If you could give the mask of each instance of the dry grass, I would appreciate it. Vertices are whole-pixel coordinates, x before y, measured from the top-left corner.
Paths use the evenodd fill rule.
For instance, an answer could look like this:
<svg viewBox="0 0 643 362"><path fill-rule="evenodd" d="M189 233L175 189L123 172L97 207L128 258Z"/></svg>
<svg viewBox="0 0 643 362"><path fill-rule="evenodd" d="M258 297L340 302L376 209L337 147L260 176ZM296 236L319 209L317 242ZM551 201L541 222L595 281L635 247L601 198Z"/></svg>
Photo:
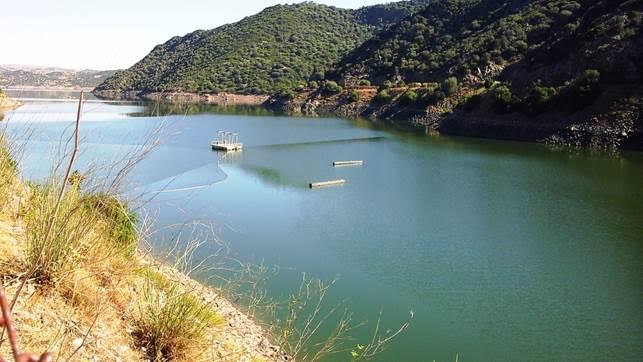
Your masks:
<svg viewBox="0 0 643 362"><path fill-rule="evenodd" d="M11 200L16 193L15 185L17 181L17 164L13 159L10 152L10 146L4 136L0 132L0 213L8 211L6 210L11 204Z"/></svg>
<svg viewBox="0 0 643 362"><path fill-rule="evenodd" d="M116 184L86 180L89 190L83 190L76 177L61 194L61 184L54 177L45 185L24 185L18 180L16 166L6 149L0 145L1 184L0 191L7 201L0 212L0 278L10 297L18 296L13 307L13 315L24 350L36 353L50 351L59 360L95 360L134 361L138 360L247 361L268 356L270 344L251 320L245 319L242 324L223 323L223 314L239 321L240 313L224 301L212 290L193 281L176 269L156 262L137 248L143 232L130 208L115 196ZM9 344L0 340L0 355L9 355ZM239 330L253 326L251 339ZM184 263L191 252L187 250L182 259Z"/></svg>
<svg viewBox="0 0 643 362"><path fill-rule="evenodd" d="M163 361L190 358L208 348L198 343L203 341L207 330L223 323L223 318L215 313L207 304L188 291L183 291L176 285L166 286L162 284L163 288L157 287L158 278L146 283L139 299L134 315L135 335L139 344L146 349L149 358L156 361Z"/></svg>

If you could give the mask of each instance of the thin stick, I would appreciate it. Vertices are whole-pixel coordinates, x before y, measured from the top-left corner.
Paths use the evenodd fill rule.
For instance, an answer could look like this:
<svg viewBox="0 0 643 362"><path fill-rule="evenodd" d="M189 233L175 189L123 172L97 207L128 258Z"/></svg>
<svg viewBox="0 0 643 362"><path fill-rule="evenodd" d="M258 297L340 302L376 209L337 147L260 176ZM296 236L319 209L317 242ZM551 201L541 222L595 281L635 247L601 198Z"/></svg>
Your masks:
<svg viewBox="0 0 643 362"><path fill-rule="evenodd" d="M2 310L2 319L0 320L1 324L6 328L11 347L12 353L16 362L20 354L17 336L15 329L11 320L9 305L6 296L4 287L0 284L0 306Z"/></svg>

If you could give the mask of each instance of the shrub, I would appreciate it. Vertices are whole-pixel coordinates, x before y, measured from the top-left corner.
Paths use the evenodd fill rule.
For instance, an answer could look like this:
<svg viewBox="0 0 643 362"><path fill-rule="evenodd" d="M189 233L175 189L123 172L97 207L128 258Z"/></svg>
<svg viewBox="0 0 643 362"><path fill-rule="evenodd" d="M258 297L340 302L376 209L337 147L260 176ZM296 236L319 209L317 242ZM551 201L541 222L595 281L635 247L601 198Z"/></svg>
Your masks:
<svg viewBox="0 0 643 362"><path fill-rule="evenodd" d="M354 90L352 90L349 95L349 97L350 101L354 102L358 102L360 99L360 94L358 91Z"/></svg>
<svg viewBox="0 0 643 362"><path fill-rule="evenodd" d="M458 82L457 78L453 77L448 77L442 84L442 89L446 95L450 95L454 93L458 90Z"/></svg>
<svg viewBox="0 0 643 362"><path fill-rule="evenodd" d="M203 341L204 331L219 324L224 320L220 316L213 312L211 308L195 296L187 292L180 291L176 285L172 285L164 291L156 286L156 281L149 281L143 289L141 301L133 317L137 342L141 347L145 347L149 358L155 361L175 360L186 356L192 348L198 348Z"/></svg>
<svg viewBox="0 0 643 362"><path fill-rule="evenodd" d="M384 89L378 92L378 94L374 97L374 101L377 103L385 103L390 101L391 99L391 97L389 93L386 89Z"/></svg>
<svg viewBox="0 0 643 362"><path fill-rule="evenodd" d="M600 93L600 71L593 69L587 69L580 74L572 81L567 83L561 90L560 99L566 108L573 111L581 108L591 103Z"/></svg>
<svg viewBox="0 0 643 362"><path fill-rule="evenodd" d="M504 85L499 85L492 90L492 96L497 109L501 111L505 111L509 109L512 104L513 96L511 91L508 86Z"/></svg>
<svg viewBox="0 0 643 362"><path fill-rule="evenodd" d="M403 94L401 95L399 100L401 104L408 105L416 103L418 96L416 92L411 90L409 90Z"/></svg>
<svg viewBox="0 0 643 362"><path fill-rule="evenodd" d="M69 269L70 270L83 254L82 238L89 234L96 221L79 206L77 193L74 189L64 194L58 204L58 195L57 188L53 184L44 186L33 185L27 211L24 219L25 225L26 246L25 251L27 265L30 270L35 281L43 285L56 285Z"/></svg>
<svg viewBox="0 0 643 362"><path fill-rule="evenodd" d="M371 82L367 79L362 79L359 81L359 85L362 86L370 86L371 84Z"/></svg>
<svg viewBox="0 0 643 362"><path fill-rule="evenodd" d="M82 196L80 200L81 204L90 212L95 214L96 218L104 222L106 227L106 234L120 251L129 256L133 255L137 246L138 236L136 230L137 216L127 205L123 203L114 196L103 193Z"/></svg>
<svg viewBox="0 0 643 362"><path fill-rule="evenodd" d="M324 81L323 86L323 91L328 94L335 94L340 92L344 89L334 81Z"/></svg>
<svg viewBox="0 0 643 362"><path fill-rule="evenodd" d="M593 69L587 69L578 77L576 81L577 85L581 91L590 91L598 86L600 79L600 71Z"/></svg>
<svg viewBox="0 0 643 362"><path fill-rule="evenodd" d="M544 86L536 82L532 87L528 100L529 111L532 113L539 113L543 111L545 107L549 104L554 100L558 93L556 88Z"/></svg>

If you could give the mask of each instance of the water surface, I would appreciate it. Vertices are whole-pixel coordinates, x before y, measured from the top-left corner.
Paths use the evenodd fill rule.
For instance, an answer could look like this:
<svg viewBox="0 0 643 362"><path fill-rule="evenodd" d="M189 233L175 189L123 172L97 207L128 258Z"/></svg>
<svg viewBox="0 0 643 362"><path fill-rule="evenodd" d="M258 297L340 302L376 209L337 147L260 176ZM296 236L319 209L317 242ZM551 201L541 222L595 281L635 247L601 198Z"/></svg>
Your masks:
<svg viewBox="0 0 643 362"><path fill-rule="evenodd" d="M393 327L413 310L416 316L410 329L381 357L382 361L453 361L456 353L464 361L532 360L639 360L643 352L642 272L643 220L643 156L639 153L624 153L621 158L556 151L535 144L405 134L369 123L332 118L313 119L276 116L247 110L240 114L215 114L196 111L162 117L139 105L92 101L86 104L82 127L84 152L78 166L103 164L136 147L160 122L166 123L166 140L129 178L133 189L164 190L146 207L157 212L159 226L199 219L213 223L220 238L230 244L235 254L245 260L279 264L283 270L273 281L272 295L280 296L295 284L301 271L323 278L340 277L332 298L347 298L356 320L373 320L382 310L386 326ZM22 163L24 176L37 179L47 176L53 152L69 132L75 109L75 103L32 100L8 116L9 132L29 143ZM239 132L246 147L242 153L224 155L210 150L208 146L218 129ZM349 181L343 187L309 190L308 182L339 178ZM332 160L365 160L363 167L333 168Z"/></svg>

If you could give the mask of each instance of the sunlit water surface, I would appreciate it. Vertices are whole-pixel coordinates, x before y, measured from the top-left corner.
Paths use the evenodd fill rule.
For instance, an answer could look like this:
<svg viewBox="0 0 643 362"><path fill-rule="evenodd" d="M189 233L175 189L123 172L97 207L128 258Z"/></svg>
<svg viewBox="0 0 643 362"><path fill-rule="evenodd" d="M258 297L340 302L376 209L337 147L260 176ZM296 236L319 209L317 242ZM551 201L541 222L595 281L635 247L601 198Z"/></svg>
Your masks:
<svg viewBox="0 0 643 362"><path fill-rule="evenodd" d="M136 149L154 129L163 124L164 141L127 179L133 194L144 192L156 195L145 207L157 218L157 227L198 219L213 224L219 238L230 244L234 254L243 260L280 265L281 271L271 282L270 295L279 298L296 286L301 271L326 279L339 278L329 302L346 299L355 319L373 322L381 310L385 326L393 328L415 311L412 326L380 359L384 361L453 361L457 352L461 361L538 360L639 360L643 354L642 268L643 224L643 156L639 153L625 153L620 158L555 151L533 144L406 134L368 123L334 118L317 119L271 116L262 111L242 110L244 114L199 113L199 108L178 116L150 117L150 110L134 104L95 102L86 103L81 128L83 150L77 167L103 166ZM21 164L25 178L43 179L71 133L76 104L70 101L33 99L44 96L21 93L27 104L4 117L11 136L26 145ZM219 129L238 132L246 147L242 152L228 155L211 151L209 145ZM348 181L343 187L309 190L308 182L343 178ZM334 160L365 160L362 167L333 168ZM367 329L358 330L356 343L364 340ZM196 257L203 258L213 251L206 246ZM348 360L347 352L336 359Z"/></svg>

